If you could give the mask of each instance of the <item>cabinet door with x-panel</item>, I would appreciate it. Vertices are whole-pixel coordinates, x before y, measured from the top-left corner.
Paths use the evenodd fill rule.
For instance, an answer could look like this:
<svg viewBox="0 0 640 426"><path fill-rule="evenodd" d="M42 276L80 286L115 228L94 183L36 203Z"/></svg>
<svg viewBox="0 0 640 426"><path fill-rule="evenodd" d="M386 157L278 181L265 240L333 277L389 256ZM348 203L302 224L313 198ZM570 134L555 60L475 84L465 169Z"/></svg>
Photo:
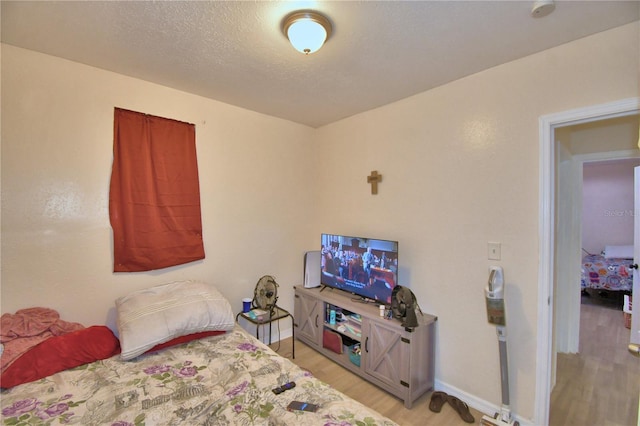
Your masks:
<svg viewBox="0 0 640 426"><path fill-rule="evenodd" d="M322 344L323 319L324 305L322 301L305 293L296 292L294 302L294 312L299 314L294 323L296 337L315 349L321 348Z"/></svg>
<svg viewBox="0 0 640 426"><path fill-rule="evenodd" d="M404 337L402 333L399 333L397 327L393 327L386 324L370 321L365 321L365 339L364 348L366 355L363 359L365 373L373 376L387 385L395 389L395 393L403 393L405 383L408 387L408 365L410 339Z"/></svg>

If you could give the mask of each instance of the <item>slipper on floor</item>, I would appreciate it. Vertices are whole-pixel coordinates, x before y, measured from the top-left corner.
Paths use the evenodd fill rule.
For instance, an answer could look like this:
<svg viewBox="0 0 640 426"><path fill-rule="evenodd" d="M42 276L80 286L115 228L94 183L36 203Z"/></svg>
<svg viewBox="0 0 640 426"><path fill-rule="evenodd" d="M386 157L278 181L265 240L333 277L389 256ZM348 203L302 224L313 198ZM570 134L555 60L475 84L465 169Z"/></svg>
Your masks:
<svg viewBox="0 0 640 426"><path fill-rule="evenodd" d="M468 405L456 397L452 396L447 396L447 401L455 410L465 422L470 423L474 423L475 421L474 417L470 412Z"/></svg>
<svg viewBox="0 0 640 426"><path fill-rule="evenodd" d="M432 393L431 400L429 405L429 409L434 412L438 413L440 412L442 407L447 400L448 395L444 392L437 391Z"/></svg>

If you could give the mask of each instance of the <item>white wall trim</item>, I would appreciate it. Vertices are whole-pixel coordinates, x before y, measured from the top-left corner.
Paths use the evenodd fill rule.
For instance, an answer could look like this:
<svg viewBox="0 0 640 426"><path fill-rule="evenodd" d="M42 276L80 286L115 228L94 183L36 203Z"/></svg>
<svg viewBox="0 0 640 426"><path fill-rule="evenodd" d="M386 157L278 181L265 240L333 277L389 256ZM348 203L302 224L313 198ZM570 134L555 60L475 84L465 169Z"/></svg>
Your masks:
<svg viewBox="0 0 640 426"><path fill-rule="evenodd" d="M539 271L537 342L536 391L533 424L548 424L550 406L552 353L553 323L554 247L554 221L555 171L554 128L635 114L640 110L640 98L630 98L609 103L542 116L539 120L539 162L540 166L539 175L539 256L540 260Z"/></svg>
<svg viewBox="0 0 640 426"><path fill-rule="evenodd" d="M290 322L291 318L284 318L279 321L273 321L271 329L271 343L273 344L277 343L281 340L283 340L293 336L293 330ZM256 335L256 329L259 328L258 333L260 342L269 345L269 324L257 325L253 324L241 317L238 319L238 323L245 331L254 336ZM278 323L282 321L282 325Z"/></svg>
<svg viewBox="0 0 640 426"><path fill-rule="evenodd" d="M490 417L497 413L501 412L502 406L489 402L474 395L466 392L454 386L448 384L437 379L435 379L434 388L436 390L445 392L460 399L466 403L471 407ZM535 425L528 420L520 417L512 413L513 420L519 422L520 426L533 426ZM479 424L481 420L480 418L476 418L476 424Z"/></svg>
<svg viewBox="0 0 640 426"><path fill-rule="evenodd" d="M585 154L579 154L574 156L574 159L582 165L586 163L604 161L613 161L622 159L635 158L640 157L640 149L638 150L626 150L606 152Z"/></svg>
<svg viewBox="0 0 640 426"><path fill-rule="evenodd" d="M555 233L555 261L554 275L557 285L553 291L554 297L554 344L553 353L577 353L579 348L580 298L580 270L569 265L579 265L581 253L582 192L581 194L582 169L578 167L574 158L560 140L556 140L556 158L555 165L557 193L555 199L557 203L554 224L560 224ZM555 384L555 375L556 366L552 364L552 389Z"/></svg>

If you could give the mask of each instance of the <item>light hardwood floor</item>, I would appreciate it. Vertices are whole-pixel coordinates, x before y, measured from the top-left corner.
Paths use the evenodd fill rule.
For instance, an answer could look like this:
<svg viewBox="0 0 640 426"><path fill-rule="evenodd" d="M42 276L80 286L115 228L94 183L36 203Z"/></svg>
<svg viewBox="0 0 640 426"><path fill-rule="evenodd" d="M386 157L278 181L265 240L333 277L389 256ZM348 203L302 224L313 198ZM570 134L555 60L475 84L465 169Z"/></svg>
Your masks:
<svg viewBox="0 0 640 426"><path fill-rule="evenodd" d="M626 348L629 341L629 330L624 327L621 310L617 307L583 304L581 309L580 354L558 354L558 364L557 381L551 397L550 426L634 426L638 424L638 397L640 393L640 359L629 354ZM377 411L403 426L424 425L467 425L449 405L445 404L440 413L433 413L428 408L431 392L424 395L415 402L412 409L406 409L401 401L329 360L301 342L296 340L296 356L295 363L349 396L369 407L374 407ZM279 349L277 343L271 346L282 355L291 358L291 338L282 341ZM483 414L471 407L471 412L478 425Z"/></svg>
<svg viewBox="0 0 640 426"><path fill-rule="evenodd" d="M427 392L414 403L411 409L406 409L403 402L388 393L364 380L310 348L300 341L295 341L296 358L292 361L301 367L311 372L314 376L363 404L372 408L402 426L417 426L430 425L455 426L470 425L463 421L452 407L445 403L440 413L434 413L428 409L431 392ZM275 350L281 355L291 359L291 337L282 341L279 350L277 343L270 346ZM476 420L475 424L479 424L482 413L470 407L470 411Z"/></svg>
<svg viewBox="0 0 640 426"><path fill-rule="evenodd" d="M550 426L571 425L634 426L638 424L638 399L640 391L640 359L631 355L627 350L630 334L629 329L625 328L621 311L618 306L597 305L590 302L581 306L580 336L579 354L558 354L557 381L551 395L550 414Z"/></svg>

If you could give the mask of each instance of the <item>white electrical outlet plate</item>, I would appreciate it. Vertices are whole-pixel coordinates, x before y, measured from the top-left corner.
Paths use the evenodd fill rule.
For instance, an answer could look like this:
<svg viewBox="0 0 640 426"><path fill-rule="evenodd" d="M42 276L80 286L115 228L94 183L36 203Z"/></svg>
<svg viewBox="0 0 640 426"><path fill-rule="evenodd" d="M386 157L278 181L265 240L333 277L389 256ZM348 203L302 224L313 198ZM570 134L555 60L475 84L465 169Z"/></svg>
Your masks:
<svg viewBox="0 0 640 426"><path fill-rule="evenodd" d="M491 260L501 260L501 243L499 242L489 242L488 245L488 259Z"/></svg>

